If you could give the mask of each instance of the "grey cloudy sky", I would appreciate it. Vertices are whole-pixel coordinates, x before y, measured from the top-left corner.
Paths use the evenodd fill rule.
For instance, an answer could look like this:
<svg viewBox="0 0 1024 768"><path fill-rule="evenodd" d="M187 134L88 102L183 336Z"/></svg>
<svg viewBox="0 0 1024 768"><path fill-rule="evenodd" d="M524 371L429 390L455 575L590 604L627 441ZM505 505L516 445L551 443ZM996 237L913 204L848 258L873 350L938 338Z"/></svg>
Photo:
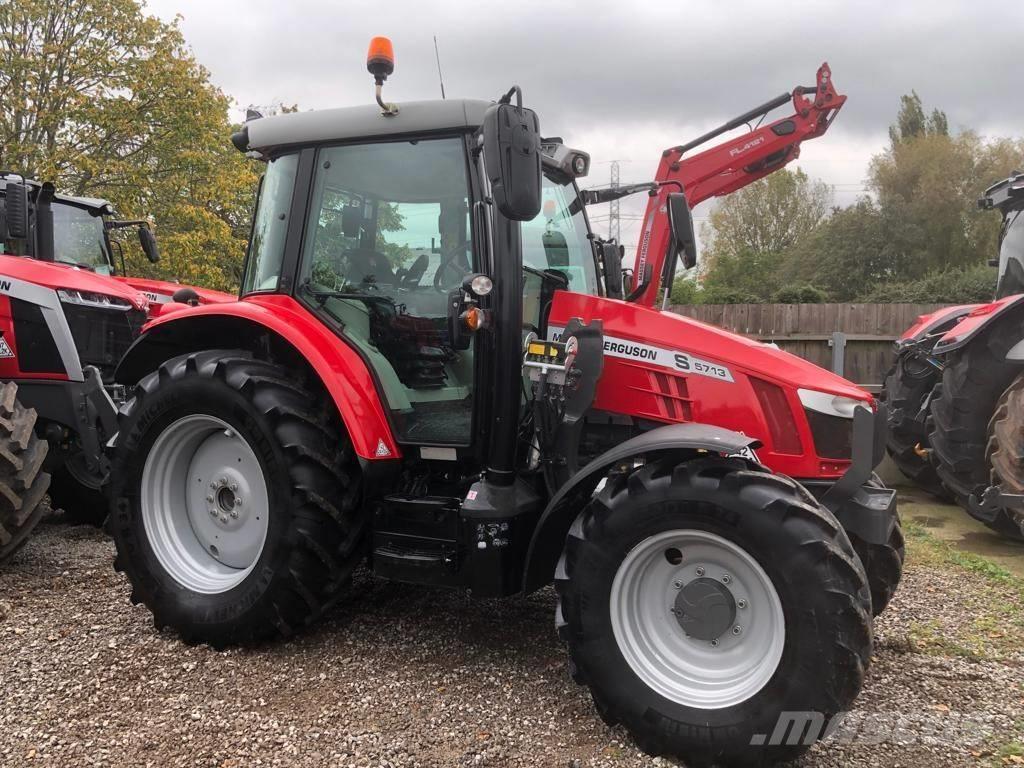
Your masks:
<svg viewBox="0 0 1024 768"><path fill-rule="evenodd" d="M376 3L323 0L250 0L239 4L208 0L148 0L148 10L167 20L181 13L183 33L215 83L242 105L281 102L311 109L362 103L372 99L372 82L364 66L368 38L383 34L394 40L397 65L385 91L392 101L439 97L432 36L437 34L447 93L451 97L494 98L514 82L522 86L526 101L540 113L542 130L590 152L595 163L590 185L606 182L609 160L620 159L623 181L641 181L652 175L661 149L682 142L798 84L812 84L819 63L829 60L837 89L850 98L827 136L804 145L798 166L835 187L837 202L847 203L862 190L868 159L884 148L900 95L916 88L926 105L944 108L954 128L971 127L987 135L1024 135L1023 63L1024 1L990 3L966 0L722 0L534 2L380 0ZM636 240L637 223L623 221L624 242ZM635 213L635 203L622 207L625 215Z"/></svg>

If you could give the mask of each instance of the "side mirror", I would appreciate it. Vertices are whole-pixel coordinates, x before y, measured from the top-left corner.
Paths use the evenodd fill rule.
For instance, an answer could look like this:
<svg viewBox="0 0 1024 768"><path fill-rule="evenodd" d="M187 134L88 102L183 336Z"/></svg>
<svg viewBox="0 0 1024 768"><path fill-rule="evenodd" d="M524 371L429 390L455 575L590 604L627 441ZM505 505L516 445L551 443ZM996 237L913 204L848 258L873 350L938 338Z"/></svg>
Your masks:
<svg viewBox="0 0 1024 768"><path fill-rule="evenodd" d="M668 194L667 202L669 222L673 240L672 256L680 255L685 268L690 269L696 265L696 240L691 211L684 193L677 192Z"/></svg>
<svg viewBox="0 0 1024 768"><path fill-rule="evenodd" d="M601 258L603 266L606 293L609 298L621 299L624 295L624 289L622 267L623 251L616 241L601 242Z"/></svg>
<svg viewBox="0 0 1024 768"><path fill-rule="evenodd" d="M6 185L5 191L6 197L6 239L27 239L30 234L28 185L21 183L11 182ZM4 233L0 233L1 238Z"/></svg>
<svg viewBox="0 0 1024 768"><path fill-rule="evenodd" d="M542 172L541 167L541 140L537 115L532 110L521 107L521 93L516 86L502 100L488 108L483 118L482 133L486 173L491 185L491 194L501 214L512 221L529 221L538 215L541 209ZM517 106L507 103L514 91L518 95Z"/></svg>
<svg viewBox="0 0 1024 768"><path fill-rule="evenodd" d="M138 233L140 244L148 260L152 263L157 263L160 259L157 242L155 236L148 227L143 226L139 228Z"/></svg>

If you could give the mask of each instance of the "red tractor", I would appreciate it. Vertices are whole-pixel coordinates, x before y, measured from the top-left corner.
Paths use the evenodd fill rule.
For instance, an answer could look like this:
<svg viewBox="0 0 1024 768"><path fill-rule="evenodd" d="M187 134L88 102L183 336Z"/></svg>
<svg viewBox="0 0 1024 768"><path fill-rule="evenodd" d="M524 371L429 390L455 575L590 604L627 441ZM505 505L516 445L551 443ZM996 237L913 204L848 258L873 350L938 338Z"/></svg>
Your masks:
<svg viewBox="0 0 1024 768"><path fill-rule="evenodd" d="M16 385L18 402L36 413L34 429L50 448L44 469L53 473L49 491L55 506L62 507L71 519L99 524L106 515L108 504L101 491L109 466L103 447L116 431L116 405L124 399L124 388L113 383L115 366L148 319L167 307L173 296L184 303L234 301L235 296L126 276L122 254L119 269L115 256L122 246L109 233L136 226L144 252L154 263L158 258L156 241L145 222L115 220L108 201L57 194L52 185L27 180L15 173L0 173L0 339L0 381Z"/></svg>
<svg viewBox="0 0 1024 768"><path fill-rule="evenodd" d="M540 136L536 114L523 107L516 87L496 103L462 100L385 104L379 90L393 66L389 44L373 44L369 66L378 83L378 104L249 120L232 142L266 160L239 302L185 308L152 321L118 366L115 381L134 390L118 417L108 525L117 547L116 564L159 626L215 647L292 634L318 620L344 595L354 568L366 562L379 577L496 597L529 593L555 583L557 630L568 645L574 678L589 688L604 719L623 724L648 753L683 756L688 762L762 762L795 757L822 733L773 738L788 712L812 713L819 723L848 708L860 689L872 649L872 582L885 600L899 573L895 495L872 480L884 446L884 411L854 385L791 355L702 324L607 295L605 249L595 248L576 180L588 172L589 155ZM666 256L693 255L693 226L683 195L666 196L671 226Z"/></svg>
<svg viewBox="0 0 1024 768"><path fill-rule="evenodd" d="M926 489L940 494L949 493L974 517L1002 535L1024 541L1024 449L1019 398L1022 386L1019 376L1024 366L1024 199L1024 174L1017 173L987 189L978 204L982 210L997 210L1003 215L995 302L987 304L950 307L922 317L896 343L896 365L885 383L891 422L889 451L904 472Z"/></svg>

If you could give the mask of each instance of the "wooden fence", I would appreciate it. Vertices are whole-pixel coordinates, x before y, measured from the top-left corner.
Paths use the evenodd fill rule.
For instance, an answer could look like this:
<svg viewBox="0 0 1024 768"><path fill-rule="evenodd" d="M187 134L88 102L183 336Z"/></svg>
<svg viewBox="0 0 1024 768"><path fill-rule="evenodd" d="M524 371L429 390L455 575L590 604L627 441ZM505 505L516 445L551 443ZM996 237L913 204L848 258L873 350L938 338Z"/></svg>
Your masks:
<svg viewBox="0 0 1024 768"><path fill-rule="evenodd" d="M947 305L898 303L894 304L768 304L682 305L670 307L674 312L763 341L776 343L779 347L828 369L839 370L847 378L873 391L879 390L892 361L892 342L921 315ZM839 352L835 353L837 339ZM838 339L835 332L844 336Z"/></svg>

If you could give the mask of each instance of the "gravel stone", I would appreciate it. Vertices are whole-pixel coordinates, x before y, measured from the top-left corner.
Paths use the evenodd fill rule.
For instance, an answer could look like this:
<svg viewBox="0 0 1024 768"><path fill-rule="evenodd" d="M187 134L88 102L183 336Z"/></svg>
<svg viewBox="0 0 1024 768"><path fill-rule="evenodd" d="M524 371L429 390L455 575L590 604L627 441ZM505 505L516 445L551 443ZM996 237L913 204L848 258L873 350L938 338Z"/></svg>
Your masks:
<svg viewBox="0 0 1024 768"><path fill-rule="evenodd" d="M146 609L129 605L129 585L111 569L113 546L100 531L50 522L0 573L0 765L209 767L318 766L365 768L460 766L670 766L672 761L644 756L621 728L607 728L596 714L586 690L569 681L565 653L553 629L554 596L550 588L525 599L478 601L459 593L385 582L361 572L352 592L324 624L290 642L216 652L205 646L186 646L171 632L157 632ZM916 652L906 629L914 621L961 622L984 580L967 572L914 567L911 562L904 584L876 627L877 648L868 683L849 719L858 738L844 738L844 727L800 761L801 766L970 766L991 756L993 747L1018 737L1024 717L1024 656L1018 653L985 662ZM955 727L968 719L970 739Z"/></svg>

